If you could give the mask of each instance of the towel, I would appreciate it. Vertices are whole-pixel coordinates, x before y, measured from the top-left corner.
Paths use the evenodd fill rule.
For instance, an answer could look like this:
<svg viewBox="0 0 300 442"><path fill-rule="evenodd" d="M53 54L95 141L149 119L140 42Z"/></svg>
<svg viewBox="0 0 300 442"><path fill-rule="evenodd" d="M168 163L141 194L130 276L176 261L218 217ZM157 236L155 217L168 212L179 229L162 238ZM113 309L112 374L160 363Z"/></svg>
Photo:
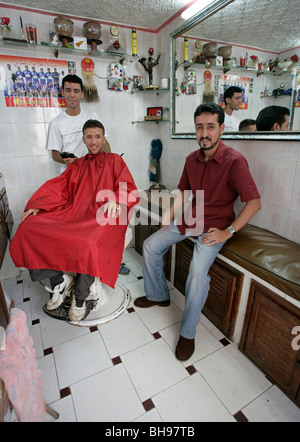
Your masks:
<svg viewBox="0 0 300 442"><path fill-rule="evenodd" d="M35 350L33 347L33 341L29 334L29 331L26 322L26 316L24 312L16 307L11 310L11 318L6 330L6 349L0 352L0 378L4 383L9 399L12 404L17 417L20 422L38 422L42 421L46 411L46 405L43 398L42 390L41 371L37 370L35 358Z"/></svg>

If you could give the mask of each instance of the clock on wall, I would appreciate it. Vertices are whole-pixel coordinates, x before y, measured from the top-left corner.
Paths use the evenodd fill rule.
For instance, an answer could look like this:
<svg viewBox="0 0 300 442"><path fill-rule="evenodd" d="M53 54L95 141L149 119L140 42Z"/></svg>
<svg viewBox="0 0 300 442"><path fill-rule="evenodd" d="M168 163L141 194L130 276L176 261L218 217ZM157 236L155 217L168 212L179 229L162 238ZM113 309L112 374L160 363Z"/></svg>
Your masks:
<svg viewBox="0 0 300 442"><path fill-rule="evenodd" d="M110 33L113 38L117 38L119 34L119 28L117 26L113 25L112 27L111 25L110 32Z"/></svg>

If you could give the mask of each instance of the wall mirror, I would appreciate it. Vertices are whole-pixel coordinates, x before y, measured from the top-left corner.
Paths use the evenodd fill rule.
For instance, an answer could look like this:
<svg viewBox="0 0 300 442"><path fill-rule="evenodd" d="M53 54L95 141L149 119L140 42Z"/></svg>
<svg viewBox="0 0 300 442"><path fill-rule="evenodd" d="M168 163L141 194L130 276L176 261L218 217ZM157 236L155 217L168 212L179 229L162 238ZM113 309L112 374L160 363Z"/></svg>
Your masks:
<svg viewBox="0 0 300 442"><path fill-rule="evenodd" d="M170 35L171 114L171 138L195 138L193 119L193 114L196 107L213 94L213 101L222 104L224 90L229 86L234 85L243 88L243 102L239 110L232 113L241 121L248 118L255 119L261 109L271 105L287 106L290 111L290 131L281 132L225 132L222 139L233 139L300 140L300 29L299 25L300 1L272 0L215 0L212 4L185 22ZM205 54L210 55L208 43L213 43L212 48L213 57L203 55L205 45ZM224 55L222 61L220 54Z"/></svg>

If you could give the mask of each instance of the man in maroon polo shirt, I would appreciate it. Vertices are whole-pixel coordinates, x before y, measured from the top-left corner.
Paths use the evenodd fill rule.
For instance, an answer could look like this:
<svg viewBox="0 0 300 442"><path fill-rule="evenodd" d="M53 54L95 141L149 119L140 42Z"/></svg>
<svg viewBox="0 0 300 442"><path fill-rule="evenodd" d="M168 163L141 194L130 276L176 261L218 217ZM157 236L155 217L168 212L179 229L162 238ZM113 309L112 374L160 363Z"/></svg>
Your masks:
<svg viewBox="0 0 300 442"><path fill-rule="evenodd" d="M178 187L180 192L169 212L165 213L162 220L162 228L143 243L143 255L144 283L146 296L135 299L135 306L142 308L146 308L156 305L163 307L170 306L170 295L163 269L163 256L168 250L170 246L192 235L196 240L185 291L185 303L180 330L180 335L175 354L179 360L188 360L194 352L194 341L196 333L196 328L200 320L200 315L208 295L210 278L208 272L218 253L226 241L237 231L247 224L261 207L260 196L249 170L247 162L243 155L223 143L221 136L224 131L224 111L220 106L213 103L199 105L194 114L196 136L200 149L187 156L182 176ZM186 203L192 193L193 197L191 209L188 216L183 215L177 218L176 214ZM240 214L236 217L233 209L234 203L239 196L245 204Z"/></svg>

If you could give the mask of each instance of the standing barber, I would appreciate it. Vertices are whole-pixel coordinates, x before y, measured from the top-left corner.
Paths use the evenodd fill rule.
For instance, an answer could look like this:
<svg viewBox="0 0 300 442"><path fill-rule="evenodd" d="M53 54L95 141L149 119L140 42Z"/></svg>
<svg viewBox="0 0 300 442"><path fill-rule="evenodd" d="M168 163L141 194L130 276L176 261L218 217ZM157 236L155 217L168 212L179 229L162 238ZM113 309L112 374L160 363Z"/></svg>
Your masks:
<svg viewBox="0 0 300 442"><path fill-rule="evenodd" d="M225 117L225 127L224 132L234 132L239 131L239 126L240 122L238 118L233 115L234 111L238 111L242 102L242 88L235 86L231 86L227 88L224 94L225 108L224 107Z"/></svg>
<svg viewBox="0 0 300 442"><path fill-rule="evenodd" d="M47 148L52 151L52 156L53 160L61 164L60 170L61 174L66 168L66 165L73 162L76 158L80 158L84 156L88 153L87 149L82 140L82 129L85 122L90 119L100 120L96 112L89 112L85 109L81 109L80 102L84 98L83 87L83 83L80 77L71 74L64 77L62 81L62 90L67 106L66 110L61 113L50 122L48 135ZM108 153L112 152L109 144L106 140L103 146L103 151ZM62 158L61 152L68 152L76 156L73 158Z"/></svg>

